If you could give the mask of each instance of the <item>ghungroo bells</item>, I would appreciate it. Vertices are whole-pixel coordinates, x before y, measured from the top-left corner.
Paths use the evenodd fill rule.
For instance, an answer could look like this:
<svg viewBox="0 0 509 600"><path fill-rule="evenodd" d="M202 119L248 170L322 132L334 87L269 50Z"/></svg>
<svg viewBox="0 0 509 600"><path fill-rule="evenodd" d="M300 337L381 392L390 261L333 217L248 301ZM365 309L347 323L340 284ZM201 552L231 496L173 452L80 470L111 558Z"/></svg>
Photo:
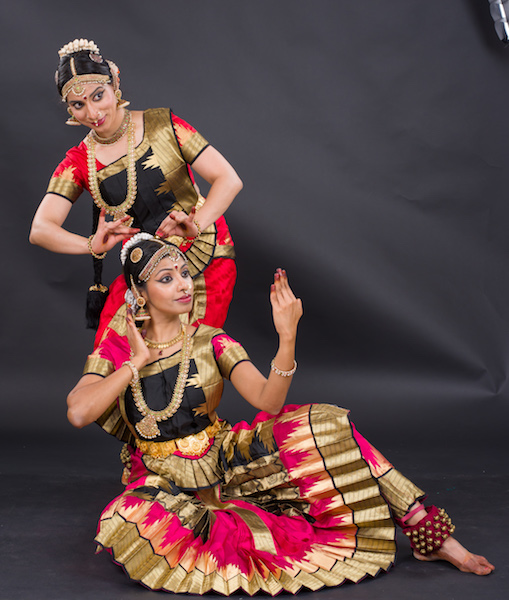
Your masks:
<svg viewBox="0 0 509 600"><path fill-rule="evenodd" d="M444 509L440 509L435 506L424 507L428 514L417 523L403 528L403 532L409 539L412 548L423 555L428 555L438 550L449 536L454 532L455 528L450 518Z"/></svg>

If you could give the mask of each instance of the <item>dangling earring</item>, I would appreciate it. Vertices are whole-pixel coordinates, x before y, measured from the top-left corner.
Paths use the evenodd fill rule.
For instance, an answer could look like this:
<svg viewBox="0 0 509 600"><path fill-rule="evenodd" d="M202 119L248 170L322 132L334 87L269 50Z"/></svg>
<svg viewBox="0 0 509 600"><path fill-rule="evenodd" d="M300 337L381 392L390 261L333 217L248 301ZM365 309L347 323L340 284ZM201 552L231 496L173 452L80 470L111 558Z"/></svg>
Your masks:
<svg viewBox="0 0 509 600"><path fill-rule="evenodd" d="M71 117L67 119L66 124L72 126L80 126L81 124L76 118L73 114L70 107L68 107L67 110L70 116Z"/></svg>
<svg viewBox="0 0 509 600"><path fill-rule="evenodd" d="M140 294L134 282L132 275L130 276L131 284L131 288L136 301L137 310L134 316L134 320L141 320L143 321L151 319L151 317L146 308L145 309L146 302L145 298Z"/></svg>
<svg viewBox="0 0 509 600"><path fill-rule="evenodd" d="M117 108L124 108L130 105L130 101L122 100L122 93L120 89L115 90L115 96L117 100Z"/></svg>
<svg viewBox="0 0 509 600"><path fill-rule="evenodd" d="M138 309L136 312L135 316L135 320L141 320L143 321L151 319L151 315L150 315L145 307L146 301L141 295L136 298L136 303L138 307Z"/></svg>

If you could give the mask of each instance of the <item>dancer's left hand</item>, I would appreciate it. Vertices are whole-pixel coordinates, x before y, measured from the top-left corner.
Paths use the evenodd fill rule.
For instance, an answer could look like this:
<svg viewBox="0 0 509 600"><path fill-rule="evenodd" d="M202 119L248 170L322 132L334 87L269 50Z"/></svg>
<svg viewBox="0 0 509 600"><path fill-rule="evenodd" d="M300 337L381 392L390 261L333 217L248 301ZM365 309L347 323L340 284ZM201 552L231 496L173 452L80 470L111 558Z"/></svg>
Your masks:
<svg viewBox="0 0 509 600"><path fill-rule="evenodd" d="M271 286L270 299L272 307L273 317L275 328L281 339L295 339L297 330L298 323L303 314L302 301L295 296L288 282L286 271L282 269L278 268L274 276L274 282Z"/></svg>

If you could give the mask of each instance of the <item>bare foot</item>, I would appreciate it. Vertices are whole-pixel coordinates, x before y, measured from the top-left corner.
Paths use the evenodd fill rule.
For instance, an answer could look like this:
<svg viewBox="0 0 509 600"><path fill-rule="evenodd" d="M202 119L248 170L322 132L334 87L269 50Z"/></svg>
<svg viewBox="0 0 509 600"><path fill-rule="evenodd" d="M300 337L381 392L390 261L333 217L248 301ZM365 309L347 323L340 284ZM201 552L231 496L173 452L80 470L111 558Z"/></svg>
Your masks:
<svg viewBox="0 0 509 600"><path fill-rule="evenodd" d="M449 562L455 566L461 571L481 575L489 575L495 568L487 559L482 556L472 554L453 537L449 537L444 542L441 548L434 552L428 555L424 555L414 551L414 557L422 561L429 561L444 560Z"/></svg>

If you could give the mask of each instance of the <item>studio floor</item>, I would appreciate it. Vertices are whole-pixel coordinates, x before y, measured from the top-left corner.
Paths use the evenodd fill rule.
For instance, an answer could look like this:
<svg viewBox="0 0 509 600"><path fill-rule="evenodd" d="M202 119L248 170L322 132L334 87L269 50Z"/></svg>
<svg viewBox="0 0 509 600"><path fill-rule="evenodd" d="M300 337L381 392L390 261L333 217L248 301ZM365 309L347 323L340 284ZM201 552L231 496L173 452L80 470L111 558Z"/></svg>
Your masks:
<svg viewBox="0 0 509 600"><path fill-rule="evenodd" d="M106 553L95 555L94 534L99 512L122 488L119 479L121 468L118 459L120 444L95 428L62 435L2 437L0 508L0 600L65 600L69 599L120 600L165 598L164 592L152 592L129 580L118 566L114 565ZM456 537L475 553L483 554L495 564L497 570L487 578L463 573L445 563L421 563L412 558L407 540L398 535L399 550L396 564L389 573L359 583L313 592L301 591L300 599L328 600L341 597L357 600L462 599L500 600L507 597L509 586L508 546L509 532L509 478L507 464L508 453L499 448L449 447L443 441L441 445L424 451L407 448L383 448L384 454L406 475L428 492L428 502L445 507L457 526ZM234 598L245 598L242 593Z"/></svg>

